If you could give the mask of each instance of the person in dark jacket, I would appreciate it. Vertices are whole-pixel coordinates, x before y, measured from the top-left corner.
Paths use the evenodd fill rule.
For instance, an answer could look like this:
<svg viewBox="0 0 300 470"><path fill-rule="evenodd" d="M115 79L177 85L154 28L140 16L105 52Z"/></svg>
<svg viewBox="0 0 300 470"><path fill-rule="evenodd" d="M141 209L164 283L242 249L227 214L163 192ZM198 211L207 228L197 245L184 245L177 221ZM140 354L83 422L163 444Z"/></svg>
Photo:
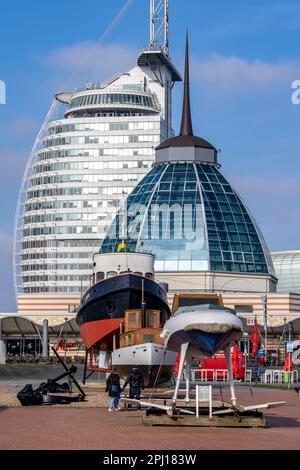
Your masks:
<svg viewBox="0 0 300 470"><path fill-rule="evenodd" d="M121 390L120 381L120 377L115 368L114 368L112 372L109 376L106 381L106 390L104 391L108 392L109 397L111 398L109 406L109 411L112 412L113 410L117 411L119 410L118 405L120 397Z"/></svg>
<svg viewBox="0 0 300 470"><path fill-rule="evenodd" d="M140 399L141 389L144 389L144 379L142 374L139 370L138 368L134 367L129 374L124 384L123 389L124 390L129 383L130 387L130 399L134 399L135 397L138 401Z"/></svg>

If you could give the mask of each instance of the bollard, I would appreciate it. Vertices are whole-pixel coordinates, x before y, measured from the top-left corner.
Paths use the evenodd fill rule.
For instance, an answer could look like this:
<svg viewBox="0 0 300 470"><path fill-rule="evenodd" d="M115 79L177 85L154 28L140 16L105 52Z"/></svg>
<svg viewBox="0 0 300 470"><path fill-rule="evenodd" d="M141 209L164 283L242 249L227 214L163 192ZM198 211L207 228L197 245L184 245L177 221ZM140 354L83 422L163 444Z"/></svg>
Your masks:
<svg viewBox="0 0 300 470"><path fill-rule="evenodd" d="M43 348L42 355L43 359L47 360L49 359L49 355L48 336L48 321L49 320L45 319L43 321Z"/></svg>
<svg viewBox="0 0 300 470"><path fill-rule="evenodd" d="M0 364L6 364L6 346L4 341L2 338L2 319L0 319Z"/></svg>

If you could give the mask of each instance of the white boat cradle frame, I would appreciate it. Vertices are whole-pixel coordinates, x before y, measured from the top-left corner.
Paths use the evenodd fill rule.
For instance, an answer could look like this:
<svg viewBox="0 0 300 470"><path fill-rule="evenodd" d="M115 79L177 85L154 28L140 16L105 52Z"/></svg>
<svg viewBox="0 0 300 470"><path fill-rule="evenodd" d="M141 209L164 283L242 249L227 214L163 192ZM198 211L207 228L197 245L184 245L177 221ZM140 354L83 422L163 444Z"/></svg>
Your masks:
<svg viewBox="0 0 300 470"><path fill-rule="evenodd" d="M237 401L235 393L231 357L231 347L234 343L242 334L242 321L236 316L235 312L227 308L219 307L214 306L213 310L211 305L199 305L184 310L180 309L167 321L161 334L164 340L166 348L171 346L173 339L177 337L178 333L196 331L212 334L226 333L230 331L236 331L236 337L229 342L223 349L225 356L228 373L228 380L230 389L231 401L233 406L237 406ZM185 363L186 395L185 401L190 403L191 360L193 355L203 360L206 357L200 349L190 343L186 342L180 344L180 359L177 379L173 396L173 406L175 409L178 392L183 375Z"/></svg>
<svg viewBox="0 0 300 470"><path fill-rule="evenodd" d="M188 404L190 401L190 393L191 371L191 364L192 354L189 343L182 343L180 350L180 360L178 374L176 379L176 383L172 401L174 409L176 406L176 404L181 381L183 376L183 368L186 363L186 375L185 379L186 387L186 395L185 400ZM230 389L231 401L233 406L236 407L237 403L237 400L235 392L231 360L231 347L227 346L224 350L226 361L228 373L228 380Z"/></svg>
<svg viewBox="0 0 300 470"><path fill-rule="evenodd" d="M160 336L164 339L165 349L167 349L171 338L180 331L184 331L198 330L213 333L227 332L232 329L236 330L237 334L242 331L242 323L232 310L219 308L217 315L213 315L214 310L203 311L203 305L200 315L196 305L189 312L176 314L167 321ZM195 346L188 342L180 343L180 358L179 367L172 399L172 404L169 406L158 405L147 402L139 402L140 405L151 407L156 407L167 411L167 414L171 416L176 413L178 394L183 376L185 365L185 401L187 404L191 402L190 394L191 372L191 363L193 354L203 358L203 354ZM228 373L228 378L232 405L235 409L237 405L237 400L234 387L234 383L231 359L231 347L234 341L231 341L224 349ZM180 409L180 412L190 414L196 414L187 409ZM129 399L123 399L129 403L137 403L137 401L133 401Z"/></svg>
<svg viewBox="0 0 300 470"><path fill-rule="evenodd" d="M195 412L190 410L187 408L179 408L176 406L180 389L180 384L183 378L184 365L186 370L185 383L185 401L187 404L191 402L190 393L190 379L192 351L190 347L190 343L182 343L180 349L180 363L171 405L163 405L146 401L124 398L120 398L123 402L148 408L157 408L167 412L170 417L174 415L177 411L182 414L195 415ZM228 345L224 350L224 352L228 369L228 378L230 390L232 406L223 410L219 410L212 412L212 385L206 387L210 387L210 395L206 395L205 399L209 404L209 415L211 420L212 415L223 415L233 413L241 413L249 411L255 411L283 406L287 403L285 401L279 402L271 402L247 406L237 405L237 400L235 392L231 358L231 345ZM196 389L196 417L199 418L199 387L197 384ZM165 343L165 349L168 345L168 339Z"/></svg>

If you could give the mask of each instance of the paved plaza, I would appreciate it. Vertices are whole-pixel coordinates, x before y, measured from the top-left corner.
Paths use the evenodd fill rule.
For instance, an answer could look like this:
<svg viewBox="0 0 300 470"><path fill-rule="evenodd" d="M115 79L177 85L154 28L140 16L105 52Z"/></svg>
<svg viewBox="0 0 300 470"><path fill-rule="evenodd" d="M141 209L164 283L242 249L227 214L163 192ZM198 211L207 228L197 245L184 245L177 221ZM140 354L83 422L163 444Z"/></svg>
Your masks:
<svg viewBox="0 0 300 470"><path fill-rule="evenodd" d="M300 397L294 392L290 391L253 389L254 398L248 388L238 390L238 398L242 404L261 403L268 401L286 401L288 405L266 411L267 429L198 428L149 427L142 424L142 411L121 411L110 414L105 407L68 408L64 407L28 407L20 408L1 406L0 411L0 450L10 449L29 450L63 450L67 449L90 450L132 450L157 450L246 449L300 449ZM99 391L100 402L104 403L105 399L103 392ZM228 393L225 389L223 398L228 398Z"/></svg>

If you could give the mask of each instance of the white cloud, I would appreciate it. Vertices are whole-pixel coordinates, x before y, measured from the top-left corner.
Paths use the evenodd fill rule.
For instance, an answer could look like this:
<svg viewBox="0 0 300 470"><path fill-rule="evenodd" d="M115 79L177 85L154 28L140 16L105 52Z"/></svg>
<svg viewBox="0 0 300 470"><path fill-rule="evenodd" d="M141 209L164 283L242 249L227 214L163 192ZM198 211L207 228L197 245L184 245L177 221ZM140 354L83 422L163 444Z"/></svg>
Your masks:
<svg viewBox="0 0 300 470"><path fill-rule="evenodd" d="M247 60L236 56L226 57L218 55L214 55L204 59L195 58L191 68L192 77L215 89L215 94L228 94L270 91L285 84L288 90L294 80L300 77L300 61L292 60L284 60L276 62L268 62L258 59L252 60Z"/></svg>
<svg viewBox="0 0 300 470"><path fill-rule="evenodd" d="M17 119L8 124L8 130L13 136L18 138L33 134L38 130L39 126L39 124L35 121L29 118L25 118L21 119Z"/></svg>
<svg viewBox="0 0 300 470"><path fill-rule="evenodd" d="M127 45L113 44L103 45L97 42L88 41L78 43L51 51L44 60L49 67L69 72L71 76L68 81L72 83L76 76L76 81L82 80L101 81L106 80L119 73L127 72L136 62L138 51L134 46Z"/></svg>
<svg viewBox="0 0 300 470"><path fill-rule="evenodd" d="M0 172L0 183L2 187L6 187L12 184L18 186L21 182L22 175L25 169L26 162L29 157L29 153L25 151L14 150L7 148L0 148L0 159L3 171Z"/></svg>
<svg viewBox="0 0 300 470"><path fill-rule="evenodd" d="M269 62L258 59L250 60L235 56L223 56L215 54L205 58L192 57L191 72L192 78L199 81L215 90L215 94L230 94L256 92L271 90L284 84L289 88L292 82L300 77L300 60L283 60L276 62ZM109 79L117 74L128 71L136 62L139 50L134 46L114 43L104 45L98 42L87 41L56 49L50 52L43 60L49 67L57 72L70 73L64 88L72 86L75 82L84 85L87 80L99 82Z"/></svg>

